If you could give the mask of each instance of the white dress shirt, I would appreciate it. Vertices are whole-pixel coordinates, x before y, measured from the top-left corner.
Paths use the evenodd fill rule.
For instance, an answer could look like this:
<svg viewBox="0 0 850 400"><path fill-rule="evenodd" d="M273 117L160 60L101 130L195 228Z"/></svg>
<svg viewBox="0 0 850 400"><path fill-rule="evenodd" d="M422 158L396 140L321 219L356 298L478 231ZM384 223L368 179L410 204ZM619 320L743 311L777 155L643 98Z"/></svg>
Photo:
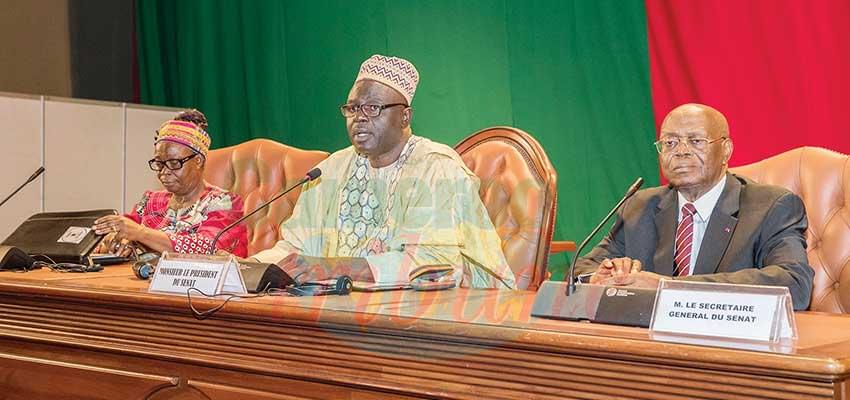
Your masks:
<svg viewBox="0 0 850 400"><path fill-rule="evenodd" d="M696 212L693 218L693 230L692 251L690 259L690 267L688 271L688 275L693 274L696 262L704 235L712 213L725 186L726 178L725 174L720 181L705 194L693 202ZM678 214L677 223L680 222L683 216L681 210L684 205L688 202L682 194L678 192Z"/></svg>

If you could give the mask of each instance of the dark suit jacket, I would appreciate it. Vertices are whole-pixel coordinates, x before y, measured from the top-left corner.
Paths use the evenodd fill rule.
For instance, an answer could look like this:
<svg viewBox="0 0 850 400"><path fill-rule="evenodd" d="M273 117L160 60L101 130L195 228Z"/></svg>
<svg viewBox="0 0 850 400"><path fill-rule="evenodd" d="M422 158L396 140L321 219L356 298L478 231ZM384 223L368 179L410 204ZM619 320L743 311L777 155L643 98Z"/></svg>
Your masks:
<svg viewBox="0 0 850 400"><path fill-rule="evenodd" d="M806 252L805 232L807 228L805 208L799 197L781 187L758 184L733 174L727 174L725 187L712 213L704 235L692 275L680 279L695 281L782 286L790 288L795 309L806 309L810 301L814 271L809 265ZM673 256L678 207L677 191L667 187L657 187L639 191L623 205L610 232L595 248L577 262L577 274L594 272L600 262L605 258L627 257L640 260L643 270L669 276L673 273Z"/></svg>

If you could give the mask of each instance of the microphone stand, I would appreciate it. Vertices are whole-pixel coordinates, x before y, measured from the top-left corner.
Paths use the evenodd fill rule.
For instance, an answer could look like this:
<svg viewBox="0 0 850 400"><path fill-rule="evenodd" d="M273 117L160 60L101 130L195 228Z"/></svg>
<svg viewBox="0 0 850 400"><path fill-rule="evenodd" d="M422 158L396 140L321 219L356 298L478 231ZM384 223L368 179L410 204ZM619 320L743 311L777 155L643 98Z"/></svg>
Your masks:
<svg viewBox="0 0 850 400"><path fill-rule="evenodd" d="M641 187L644 181L642 177L639 177L630 187L625 194L616 205L606 216L581 243L576 252L569 269L568 278L568 283L566 293L567 297L571 295L575 292L575 279L574 274L577 261L581 252L589 242L610 219L622 205L629 198Z"/></svg>
<svg viewBox="0 0 850 400"><path fill-rule="evenodd" d="M220 231L214 238L210 247L210 254L214 254L219 240L222 235L248 218L278 199L291 191L307 182L312 181L321 176L321 170L318 168L314 168L307 173L304 178L294 185L281 192L252 211L230 224Z"/></svg>
<svg viewBox="0 0 850 400"><path fill-rule="evenodd" d="M0 202L0 206L2 206L15 195L27 185L33 181L45 171L45 167L41 166L22 184L14 191L4 199Z"/></svg>
<svg viewBox="0 0 850 400"><path fill-rule="evenodd" d="M12 267L22 267L26 270L34 265L34 260L22 250L16 247L7 245L0 245L0 269L4 269ZM46 169L41 165L27 180L8 196L0 202L0 207L1 207L27 185L40 176Z"/></svg>
<svg viewBox="0 0 850 400"><path fill-rule="evenodd" d="M634 288L622 289L602 285L588 284L577 288L575 281L575 270L580 253L583 249L602 227L642 185L644 179L638 178L616 205L586 238L582 241L570 266L566 282L547 280L538 289L531 312L532 317L588 321L621 325L646 327L650 326L651 312L656 294L654 290ZM627 295L619 294L627 291Z"/></svg>

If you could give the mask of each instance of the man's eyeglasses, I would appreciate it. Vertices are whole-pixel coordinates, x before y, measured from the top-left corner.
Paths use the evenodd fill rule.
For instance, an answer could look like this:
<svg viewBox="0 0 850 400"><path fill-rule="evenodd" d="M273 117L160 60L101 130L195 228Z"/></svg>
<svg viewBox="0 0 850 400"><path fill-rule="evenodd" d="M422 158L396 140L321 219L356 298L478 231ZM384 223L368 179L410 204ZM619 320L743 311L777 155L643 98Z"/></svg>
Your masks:
<svg viewBox="0 0 850 400"><path fill-rule="evenodd" d="M149 160L148 163L151 170L159 172L163 170L163 168L167 168L172 171L181 169L186 162L191 159L199 155L196 153L181 159L170 159L162 161L154 159Z"/></svg>
<svg viewBox="0 0 850 400"><path fill-rule="evenodd" d="M390 104L345 104L340 107L341 112L344 117L349 118L354 117L358 112L362 111L365 116L374 118L379 116L382 110L392 107L399 106L409 107L404 103L392 103Z"/></svg>
<svg viewBox="0 0 850 400"><path fill-rule="evenodd" d="M709 144L722 140L729 139L725 136L712 140L705 138L683 138L671 137L663 138L653 143L660 154L663 154L672 152L678 147L680 143L684 143L693 150L699 152L705 151Z"/></svg>

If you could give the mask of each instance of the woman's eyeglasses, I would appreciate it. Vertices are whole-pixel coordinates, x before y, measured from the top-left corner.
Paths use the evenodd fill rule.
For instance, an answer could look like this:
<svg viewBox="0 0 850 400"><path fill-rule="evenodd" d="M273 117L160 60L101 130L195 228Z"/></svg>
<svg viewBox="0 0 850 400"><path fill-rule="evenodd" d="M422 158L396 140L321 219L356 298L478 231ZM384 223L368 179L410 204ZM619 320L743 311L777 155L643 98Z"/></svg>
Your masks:
<svg viewBox="0 0 850 400"><path fill-rule="evenodd" d="M196 153L181 159L170 159L162 161L156 159L152 159L148 161L149 166L151 170L159 172L166 168L173 171L181 169L187 161L199 155Z"/></svg>

